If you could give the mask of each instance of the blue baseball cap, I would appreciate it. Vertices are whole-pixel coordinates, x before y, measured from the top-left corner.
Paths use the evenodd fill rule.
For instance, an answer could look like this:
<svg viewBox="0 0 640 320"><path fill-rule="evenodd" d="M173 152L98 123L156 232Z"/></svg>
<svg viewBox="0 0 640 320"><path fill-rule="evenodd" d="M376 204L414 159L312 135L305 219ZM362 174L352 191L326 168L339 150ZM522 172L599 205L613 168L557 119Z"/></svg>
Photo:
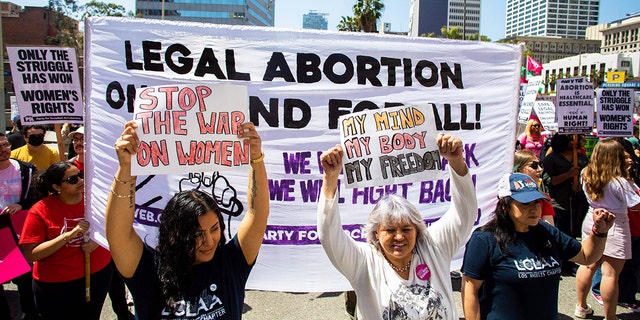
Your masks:
<svg viewBox="0 0 640 320"><path fill-rule="evenodd" d="M512 173L506 174L500 179L498 186L498 197L501 198L509 196L518 202L525 203L540 199L548 199L543 194L539 192L537 183L528 175L521 173Z"/></svg>

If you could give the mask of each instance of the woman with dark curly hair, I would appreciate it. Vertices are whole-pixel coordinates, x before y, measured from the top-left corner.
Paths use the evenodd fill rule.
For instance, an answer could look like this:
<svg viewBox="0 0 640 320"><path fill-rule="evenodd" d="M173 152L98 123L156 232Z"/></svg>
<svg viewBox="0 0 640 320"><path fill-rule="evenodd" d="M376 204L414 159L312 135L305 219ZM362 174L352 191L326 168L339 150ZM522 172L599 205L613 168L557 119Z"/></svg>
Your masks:
<svg viewBox="0 0 640 320"><path fill-rule="evenodd" d="M540 223L540 199L546 200L546 196L539 192L536 181L523 173L512 173L502 177L498 185L498 201L492 220L474 232L467 244L462 267L462 302L465 319L558 319L558 291L561 272L560 260L567 259L580 264L592 264L600 258L604 249L607 233L614 223L615 216L603 208L593 210L593 227L590 236L584 239L581 243L547 223Z"/></svg>
<svg viewBox="0 0 640 320"><path fill-rule="evenodd" d="M135 185L136 177L131 175L131 158L138 150L139 141L135 131L137 124L133 121L127 122L121 136L115 143L119 164L107 203L106 214L106 232L111 252L117 268L124 278L133 296L137 318L142 319L237 319L241 318L247 278L256 260L266 226L269 210L269 200L266 170L263 161L264 155L261 150L261 139L252 123L243 123L237 137L249 139L251 166L248 189L248 211L239 226L237 234L228 242L224 235L225 228L221 211L212 197L208 194L198 190L181 191L173 196L164 208L158 234L158 247L153 249L144 243L133 227L135 200Z"/></svg>
<svg viewBox="0 0 640 320"><path fill-rule="evenodd" d="M82 175L76 166L66 161L62 161L53 164L40 175L36 183L36 189L44 198L33 205L29 211L21 234L20 241L27 259L34 262L33 269L33 288L37 310L44 319L100 319L101 310L112 278L112 271L109 252L92 240L84 241L84 235L89 231L90 223L84 220L84 181ZM90 253L90 268L91 276L90 301L85 301L85 253Z"/></svg>

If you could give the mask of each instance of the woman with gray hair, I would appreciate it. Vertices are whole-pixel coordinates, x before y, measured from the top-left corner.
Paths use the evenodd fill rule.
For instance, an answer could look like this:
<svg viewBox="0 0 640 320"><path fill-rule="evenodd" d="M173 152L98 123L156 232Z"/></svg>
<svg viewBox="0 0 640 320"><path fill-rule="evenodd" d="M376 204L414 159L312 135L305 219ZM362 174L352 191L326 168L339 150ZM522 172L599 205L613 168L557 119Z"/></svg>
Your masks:
<svg viewBox="0 0 640 320"><path fill-rule="evenodd" d="M358 298L357 305L359 319L458 319L450 277L450 265L452 258L471 232L477 213L477 201L471 176L462 155L463 145L460 139L451 135L439 134L436 139L440 154L447 159L451 177L451 205L446 213L436 222L426 227L421 214L413 204L398 195L387 195L380 200L370 214L366 228L367 243L358 243L342 231L337 198L338 177L342 167L343 150L338 144L321 155L324 178L318 210L318 233L323 247L333 265L346 277L353 287Z"/></svg>

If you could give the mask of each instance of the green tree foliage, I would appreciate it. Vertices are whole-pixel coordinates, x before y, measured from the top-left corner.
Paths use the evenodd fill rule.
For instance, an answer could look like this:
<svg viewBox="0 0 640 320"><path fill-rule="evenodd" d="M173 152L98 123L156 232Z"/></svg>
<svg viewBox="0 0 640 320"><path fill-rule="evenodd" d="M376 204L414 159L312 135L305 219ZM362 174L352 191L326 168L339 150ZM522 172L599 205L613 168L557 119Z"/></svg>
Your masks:
<svg viewBox="0 0 640 320"><path fill-rule="evenodd" d="M126 9L122 5L118 5L113 3L106 3L98 1L92 0L84 5L84 14L82 15L82 19L92 16L105 16L124 17L126 13ZM134 15L130 11L129 16Z"/></svg>
<svg viewBox="0 0 640 320"><path fill-rule="evenodd" d="M478 41L478 37L480 37L480 41L487 42L491 42L491 39L484 35L480 36L479 33L476 33L471 35L467 38L469 39L467 40Z"/></svg>
<svg viewBox="0 0 640 320"><path fill-rule="evenodd" d="M441 33L443 38L450 39L463 39L462 30L463 29L459 26L455 26L450 28L445 27L444 25L441 29Z"/></svg>
<svg viewBox="0 0 640 320"><path fill-rule="evenodd" d="M354 17L348 16L342 16L340 21L338 25L337 24L337 29L340 31L350 31L355 32L360 31L359 28L358 23Z"/></svg>
<svg viewBox="0 0 640 320"><path fill-rule="evenodd" d="M382 12L384 8L384 3L380 0L358 0L353 8L354 15L358 22L359 29L365 32L377 32L377 20L382 16Z"/></svg>
<svg viewBox="0 0 640 320"><path fill-rule="evenodd" d="M49 0L49 9L52 10L55 17L54 21L55 35L47 36L44 43L48 45L53 45L73 47L80 53L83 45L83 37L78 28L78 21L72 17L78 8L76 2L73 0Z"/></svg>
<svg viewBox="0 0 640 320"><path fill-rule="evenodd" d="M49 0L49 9L53 11L56 17L54 22L55 34L46 38L45 44L63 46L74 47L78 53L82 52L84 40L83 33L78 29L79 22L90 16L112 16L121 17L126 15L131 17L135 15L130 10L127 14L124 6L120 5L92 0L84 5L78 5L77 0Z"/></svg>
<svg viewBox="0 0 640 320"><path fill-rule="evenodd" d="M463 40L462 28L460 26L456 26L449 28L443 26L440 31L441 31L441 36L438 38L454 39ZM480 41L489 42L492 40L485 35L480 36L477 32L476 34L470 35L466 40L478 41L478 37L480 37ZM422 37L426 37L433 38L437 37L434 32L429 32L431 33L419 35Z"/></svg>
<svg viewBox="0 0 640 320"><path fill-rule="evenodd" d="M359 32L357 31L370 32L377 32L377 21L382 16L382 12L384 8L383 0L357 0L353 7L354 16L342 16L337 28L340 31L352 31Z"/></svg>
<svg viewBox="0 0 640 320"><path fill-rule="evenodd" d="M555 87L558 77L558 75L556 74L551 74L545 78L543 82L547 88L547 90L551 92L556 92Z"/></svg>
<svg viewBox="0 0 640 320"><path fill-rule="evenodd" d="M592 70L591 74L589 76L589 81L593 83L594 89L597 88L599 88L601 84L604 80L604 76L606 76L598 70Z"/></svg>

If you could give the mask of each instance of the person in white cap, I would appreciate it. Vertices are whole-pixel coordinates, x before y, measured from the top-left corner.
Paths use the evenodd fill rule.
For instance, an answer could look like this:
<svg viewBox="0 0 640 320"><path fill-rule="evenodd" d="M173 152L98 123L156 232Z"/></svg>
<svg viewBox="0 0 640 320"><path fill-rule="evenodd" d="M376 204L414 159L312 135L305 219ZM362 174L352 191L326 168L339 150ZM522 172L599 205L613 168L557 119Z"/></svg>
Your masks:
<svg viewBox="0 0 640 320"><path fill-rule="evenodd" d="M68 136L71 140L72 145L74 151L76 155L72 158L67 161L73 163L82 173L84 170L84 126L81 126L77 129L69 133Z"/></svg>
<svg viewBox="0 0 640 320"><path fill-rule="evenodd" d="M127 305L125 285L122 279L118 274L114 274L111 283L109 290L109 296L112 302L112 307L119 320L122 319L134 319L134 315L130 313ZM84 126L81 126L77 129L67 134L71 141L74 151L76 155L68 161L74 164L78 168L80 172L84 173Z"/></svg>
<svg viewBox="0 0 640 320"><path fill-rule="evenodd" d="M560 262L565 258L582 265L592 264L601 257L604 250L607 233L614 223L615 216L603 208L593 210L593 227L590 236L579 242L548 223L540 223L540 199L547 201L545 196L538 191L537 182L527 175L519 172L504 175L498 184L498 201L492 220L474 232L467 244L461 270L463 282L461 293L465 319L558 319L558 293L561 270Z"/></svg>

